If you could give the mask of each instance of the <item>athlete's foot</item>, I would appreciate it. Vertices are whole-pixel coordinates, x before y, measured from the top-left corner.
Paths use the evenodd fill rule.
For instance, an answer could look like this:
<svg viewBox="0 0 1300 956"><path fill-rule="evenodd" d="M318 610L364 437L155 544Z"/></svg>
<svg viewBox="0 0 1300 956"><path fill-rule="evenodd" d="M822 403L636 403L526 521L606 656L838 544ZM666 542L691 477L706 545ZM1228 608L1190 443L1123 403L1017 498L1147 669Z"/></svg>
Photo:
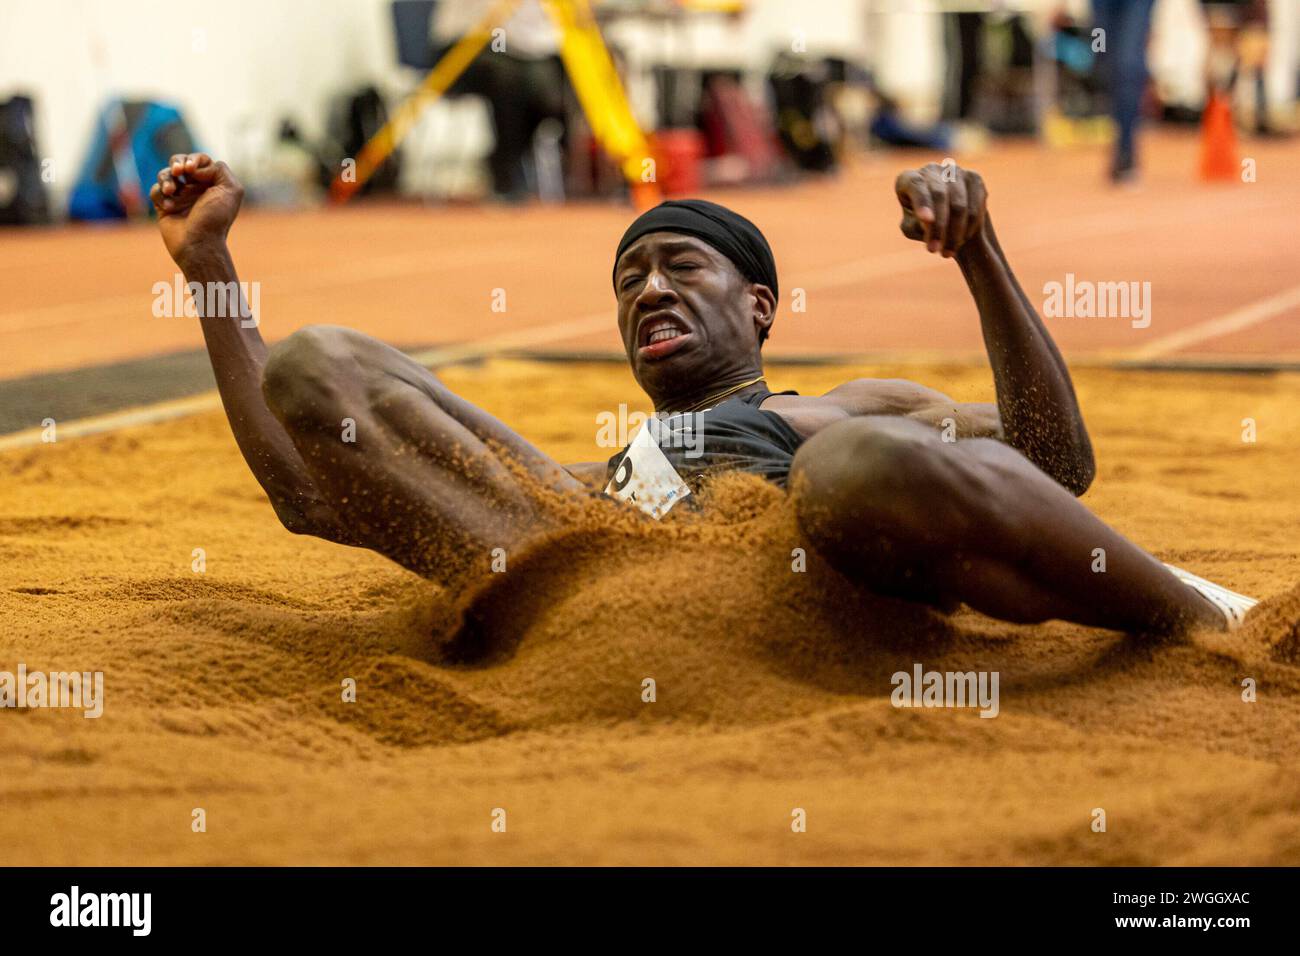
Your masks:
<svg viewBox="0 0 1300 956"><path fill-rule="evenodd" d="M1199 604L1197 623L1193 629L1223 632L1230 632L1241 624L1234 625L1228 615L1216 605L1199 593L1194 594Z"/></svg>
<svg viewBox="0 0 1300 956"><path fill-rule="evenodd" d="M1200 599L1200 612L1205 624L1224 631L1232 631L1241 627L1248 612L1257 604L1257 600L1230 590L1175 566L1165 564L1171 573L1195 592Z"/></svg>

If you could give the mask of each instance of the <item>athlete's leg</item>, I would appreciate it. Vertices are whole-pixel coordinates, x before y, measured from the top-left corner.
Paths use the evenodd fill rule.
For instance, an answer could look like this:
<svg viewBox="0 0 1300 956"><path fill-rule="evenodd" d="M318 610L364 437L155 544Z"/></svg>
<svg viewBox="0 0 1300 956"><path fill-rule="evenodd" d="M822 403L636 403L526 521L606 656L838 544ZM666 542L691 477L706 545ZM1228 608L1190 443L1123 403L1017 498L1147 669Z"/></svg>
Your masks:
<svg viewBox="0 0 1300 956"><path fill-rule="evenodd" d="M537 486L562 494L585 495L584 487L555 462L495 418L453 394L433 374L397 350L351 329L316 325L299 331L272 348L262 377L268 406L288 431L320 490L359 544L379 552L415 572L448 583L469 566L488 565L492 548L510 549L533 536L555 529L555 517L538 501Z"/></svg>
<svg viewBox="0 0 1300 956"><path fill-rule="evenodd" d="M1175 632L1197 625L1224 626L1214 607L1171 575L1160 562L1096 518L1075 498L1010 447L988 438L947 444L935 430L903 418L862 417L828 427L805 443L795 456L790 479L800 526L814 547L838 569L876 591L946 606L961 602L992 616L1021 623L1057 618L1131 632Z"/></svg>

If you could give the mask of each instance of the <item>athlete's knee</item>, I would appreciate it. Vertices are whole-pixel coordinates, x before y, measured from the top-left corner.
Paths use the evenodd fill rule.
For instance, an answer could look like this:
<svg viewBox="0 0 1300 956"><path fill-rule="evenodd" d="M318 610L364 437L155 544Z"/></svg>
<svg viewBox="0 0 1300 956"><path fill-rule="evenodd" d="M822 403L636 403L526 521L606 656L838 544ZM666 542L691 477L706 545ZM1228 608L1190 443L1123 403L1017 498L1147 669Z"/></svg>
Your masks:
<svg viewBox="0 0 1300 956"><path fill-rule="evenodd" d="M801 446L792 464L791 484L797 495L806 500L842 501L847 506L868 507L877 503L915 494L919 486L930 484L941 469L936 447L940 437L931 428L904 418L858 417L835 424L820 431Z"/></svg>
<svg viewBox="0 0 1300 956"><path fill-rule="evenodd" d="M354 390L364 366L358 361L361 334L346 328L322 325L305 327L272 347L262 373L262 391L268 406L283 422L296 424L325 421L335 424L335 419L346 410L347 396Z"/></svg>
<svg viewBox="0 0 1300 956"><path fill-rule="evenodd" d="M822 430L801 447L792 466L791 484L801 525L811 534L842 533L845 528L878 532L901 541L953 535L965 524L963 501L978 495L981 482L978 466L943 440L933 428L904 418L863 417L851 419Z"/></svg>
<svg viewBox="0 0 1300 956"><path fill-rule="evenodd" d="M934 554L950 552L960 530L950 525L943 500L950 495L952 478L944 459L947 447L929 427L904 419L852 419L820 432L801 447L791 469L791 490L801 534L833 566L879 593L951 608L952 602L934 573Z"/></svg>

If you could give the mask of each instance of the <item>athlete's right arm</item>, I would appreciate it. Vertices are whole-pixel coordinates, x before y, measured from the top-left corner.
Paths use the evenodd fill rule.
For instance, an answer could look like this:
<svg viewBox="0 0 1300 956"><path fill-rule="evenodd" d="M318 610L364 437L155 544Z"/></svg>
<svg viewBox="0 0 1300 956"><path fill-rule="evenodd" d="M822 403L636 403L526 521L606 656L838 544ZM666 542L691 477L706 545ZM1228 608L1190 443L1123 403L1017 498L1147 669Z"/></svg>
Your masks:
<svg viewBox="0 0 1300 956"><path fill-rule="evenodd" d="M225 163L215 163L204 153L174 155L150 191L165 247L188 281L200 283L206 290L219 288L207 283L220 283L221 295L195 297L202 330L222 402L239 449L287 529L347 543L346 531L315 487L298 452L285 430L267 407L261 389L262 370L268 350L246 304L226 240L242 201L243 189ZM240 290L235 296L224 295L231 289ZM210 298L217 308L207 308Z"/></svg>

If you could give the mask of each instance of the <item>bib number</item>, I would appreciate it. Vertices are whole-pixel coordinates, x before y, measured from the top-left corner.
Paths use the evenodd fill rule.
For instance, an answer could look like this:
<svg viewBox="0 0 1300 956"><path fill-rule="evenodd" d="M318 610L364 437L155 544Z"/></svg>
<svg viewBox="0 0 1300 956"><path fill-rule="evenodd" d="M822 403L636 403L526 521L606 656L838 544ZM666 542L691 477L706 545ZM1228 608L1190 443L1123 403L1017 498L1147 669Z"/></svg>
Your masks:
<svg viewBox="0 0 1300 956"><path fill-rule="evenodd" d="M660 448L657 438L658 420L651 418L646 421L631 442L604 491L609 496L631 503L656 519L661 518L678 501L690 494L689 488Z"/></svg>

